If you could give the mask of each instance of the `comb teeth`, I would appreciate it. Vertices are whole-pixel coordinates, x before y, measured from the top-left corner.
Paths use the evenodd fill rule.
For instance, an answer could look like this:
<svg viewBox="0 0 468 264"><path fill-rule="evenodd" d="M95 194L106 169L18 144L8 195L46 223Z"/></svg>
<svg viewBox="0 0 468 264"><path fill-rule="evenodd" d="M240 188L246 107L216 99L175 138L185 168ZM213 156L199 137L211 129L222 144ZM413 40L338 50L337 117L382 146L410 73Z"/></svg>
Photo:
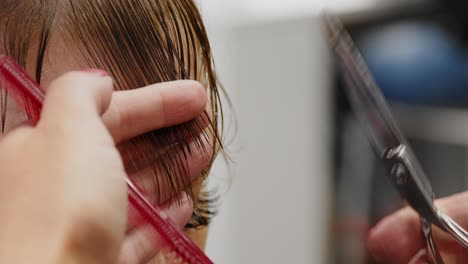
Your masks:
<svg viewBox="0 0 468 264"><path fill-rule="evenodd" d="M148 201L136 186L132 183L130 179L126 178L127 184L129 188L128 193L129 201L132 207L141 218L145 220L145 224L148 224L150 229L146 232L146 236L157 234L159 234L159 236L157 244L162 243L164 246L159 256L165 260L159 264L180 264L184 263L191 264L213 264L213 262L190 240L177 229L175 227L172 223L171 219L166 216L159 208Z"/></svg>
<svg viewBox="0 0 468 264"><path fill-rule="evenodd" d="M143 221L139 226L146 225L149 229L144 233L148 238L154 240L155 247L162 248L155 263L164 264L214 264L196 245L174 226L173 222L164 214L158 206L151 203L146 199L144 194L138 188L130 179L126 178L128 189L128 196L130 204L129 213L129 219L135 218L133 214L137 214ZM28 115L36 124L39 121L42 105L45 98L45 91L12 59L4 55L0 55L0 93L7 92ZM1 101L6 97L0 97Z"/></svg>
<svg viewBox="0 0 468 264"><path fill-rule="evenodd" d="M42 107L42 103L44 100L44 91L27 73L10 58L8 56L0 55L0 87L15 100L22 109L24 109L30 119L36 124L39 120Z"/></svg>

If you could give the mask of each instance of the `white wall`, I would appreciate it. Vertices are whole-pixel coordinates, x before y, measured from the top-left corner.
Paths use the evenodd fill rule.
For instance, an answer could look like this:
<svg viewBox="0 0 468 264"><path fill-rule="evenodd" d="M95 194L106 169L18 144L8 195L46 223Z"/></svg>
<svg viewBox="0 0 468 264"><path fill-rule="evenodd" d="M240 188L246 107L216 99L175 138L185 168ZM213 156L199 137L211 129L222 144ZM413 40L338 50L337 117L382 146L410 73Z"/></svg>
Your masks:
<svg viewBox="0 0 468 264"><path fill-rule="evenodd" d="M245 20L286 17L295 17L315 15L319 13L324 9L335 12L349 12L359 10L372 8L378 5L383 5L397 1L409 1L414 2L418 0L330 0L238 0L234 1L230 0L197 0L208 18L212 19L216 19L218 23L228 21L236 23L243 23Z"/></svg>
<svg viewBox="0 0 468 264"><path fill-rule="evenodd" d="M329 57L317 19L312 16L299 19L269 19L263 22L255 21L226 25L209 22L208 26L219 73L233 101L239 124L238 140L230 149L235 161L232 185L224 197L221 213L211 227L207 251L215 263L327 263L328 218L331 203L330 196L330 110ZM226 179L226 172L221 166L217 166L212 177L216 179Z"/></svg>

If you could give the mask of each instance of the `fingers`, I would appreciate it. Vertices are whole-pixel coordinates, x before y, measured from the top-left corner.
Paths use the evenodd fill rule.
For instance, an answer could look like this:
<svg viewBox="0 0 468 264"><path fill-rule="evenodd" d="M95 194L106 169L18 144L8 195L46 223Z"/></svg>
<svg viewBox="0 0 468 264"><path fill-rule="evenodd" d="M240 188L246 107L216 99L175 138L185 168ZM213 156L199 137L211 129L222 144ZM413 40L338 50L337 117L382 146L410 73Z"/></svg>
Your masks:
<svg viewBox="0 0 468 264"><path fill-rule="evenodd" d="M84 118L96 118L106 111L110 103L112 95L113 83L110 76L98 73L84 72L70 72L56 79L50 86L47 91L47 97L44 103L44 108L42 112L42 119L56 119L65 116L63 119Z"/></svg>
<svg viewBox="0 0 468 264"><path fill-rule="evenodd" d="M386 217L375 227L370 231L367 244L370 254L380 263L408 263L411 258L422 248L424 248L418 215L412 209L408 207Z"/></svg>
<svg viewBox="0 0 468 264"><path fill-rule="evenodd" d="M421 231L419 215L412 209L407 207L385 218L372 229L369 234L367 244L369 252L379 263L407 263L415 259L416 255L422 251L425 247L423 236ZM441 199L436 202L438 208L451 217L464 228L468 228L468 213L465 209L468 205L468 192ZM433 227L433 235L437 245L442 252L442 256L446 259L457 259L468 260L467 255L457 243L447 234L436 227Z"/></svg>
<svg viewBox="0 0 468 264"><path fill-rule="evenodd" d="M112 80L109 76L99 72L70 72L58 78L49 86L43 109L41 119L36 127L54 131L55 134L65 131L74 135L93 135L94 139L102 140L97 130L102 126L95 123L102 123L100 116L108 109L112 96L113 84ZM88 123L93 125L86 126Z"/></svg>
<svg viewBox="0 0 468 264"><path fill-rule="evenodd" d="M186 172L185 170L169 175L162 164L164 160L154 161L153 163L154 167L148 167L138 171L131 172L130 176L140 188L142 188L151 200L152 201L159 204L165 202L171 198L174 194L184 189L202 174L203 170L209 165L214 151L209 138L202 137L197 141L192 141L184 150L180 149L174 149L176 156L184 157L184 152L189 153L188 149L190 149L190 155L185 156L186 160ZM187 183L183 186L177 186L180 190L172 190L176 187L170 182L174 182ZM131 162L131 158L124 154L123 157L124 162L128 163Z"/></svg>
<svg viewBox="0 0 468 264"><path fill-rule="evenodd" d="M133 229L130 232L127 236L123 244L121 254L119 259L119 263L124 264L133 264L146 263L158 254L160 250L164 249L165 243L157 233L156 233L148 226L143 225ZM193 211L193 205L191 200L185 193L181 193L179 198L175 199L173 203L164 208L162 208L164 211L174 223L176 227L182 230L185 225L189 220Z"/></svg>
<svg viewBox="0 0 468 264"><path fill-rule="evenodd" d="M204 89L199 82L192 81L175 81L173 82L161 83L134 90L114 92L111 104L107 112L103 115L102 119L112 135L116 144L149 131L182 123L193 119L200 115L205 109L207 102L207 96Z"/></svg>

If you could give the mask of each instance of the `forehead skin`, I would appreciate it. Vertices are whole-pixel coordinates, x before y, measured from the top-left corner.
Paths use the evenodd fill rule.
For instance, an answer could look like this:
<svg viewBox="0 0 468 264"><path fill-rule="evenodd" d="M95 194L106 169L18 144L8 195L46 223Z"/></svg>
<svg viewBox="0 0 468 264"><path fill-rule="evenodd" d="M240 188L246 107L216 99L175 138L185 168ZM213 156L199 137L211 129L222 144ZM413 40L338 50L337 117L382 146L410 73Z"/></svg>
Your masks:
<svg viewBox="0 0 468 264"><path fill-rule="evenodd" d="M46 89L54 79L69 71L84 69L75 58L77 52L70 49L61 41L55 38L52 38L49 44L48 49L43 65L43 71L41 81L41 86ZM7 104L7 115L5 125L5 130L6 132L26 121L27 117L19 107L14 102L10 97ZM36 58L32 55L35 51L31 51L27 59L27 70L30 76L34 76L35 69L31 66L36 64Z"/></svg>

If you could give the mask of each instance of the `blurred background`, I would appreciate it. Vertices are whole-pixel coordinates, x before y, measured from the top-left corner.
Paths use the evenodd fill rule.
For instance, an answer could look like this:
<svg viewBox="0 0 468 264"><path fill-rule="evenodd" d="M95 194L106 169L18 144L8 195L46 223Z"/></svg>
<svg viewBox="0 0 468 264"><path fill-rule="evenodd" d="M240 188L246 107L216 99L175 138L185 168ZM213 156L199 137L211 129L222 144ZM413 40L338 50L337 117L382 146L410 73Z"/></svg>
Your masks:
<svg viewBox="0 0 468 264"><path fill-rule="evenodd" d="M230 117L234 116L232 109L227 108L226 137L233 140L227 147L232 160L228 168L222 161L217 162L210 183L219 188L222 198L222 206L210 229L207 253L217 263L375 263L365 252L366 233L382 217L400 208L403 204L387 178L386 172L371 150L343 94L341 80L323 35L319 14L324 9L339 15L355 41L370 69L391 105L393 111L414 148L434 186L435 196L440 197L465 190L468 182L468 61L466 56L468 35L468 2L460 0L330 0L199 0L212 43L218 73L232 100L237 126Z"/></svg>

